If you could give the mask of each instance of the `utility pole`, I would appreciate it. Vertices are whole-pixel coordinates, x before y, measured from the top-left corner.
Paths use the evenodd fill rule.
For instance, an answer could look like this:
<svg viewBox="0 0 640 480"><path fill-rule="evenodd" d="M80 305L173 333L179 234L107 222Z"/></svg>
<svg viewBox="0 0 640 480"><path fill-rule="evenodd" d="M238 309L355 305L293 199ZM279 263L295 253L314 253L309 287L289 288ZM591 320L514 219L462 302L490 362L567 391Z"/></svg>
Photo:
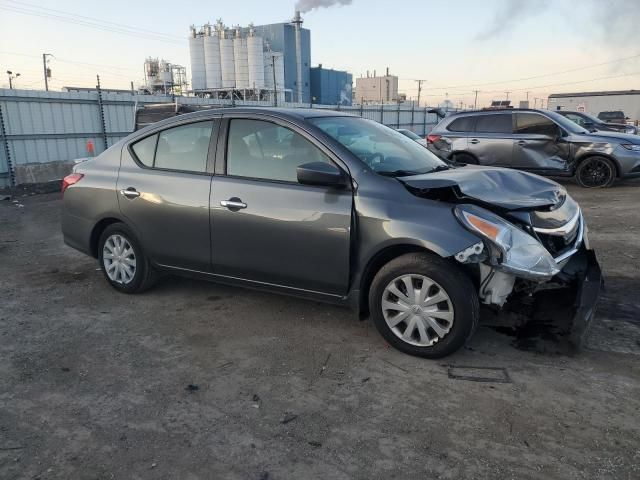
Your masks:
<svg viewBox="0 0 640 480"><path fill-rule="evenodd" d="M275 55L271 55L272 61L272 68L274 87L274 106L278 107L277 106L277 85L276 81L275 62Z"/></svg>
<svg viewBox="0 0 640 480"><path fill-rule="evenodd" d="M422 83L426 81L427 80L421 79L417 80L415 80L418 84L418 90L417 99L418 109L420 106L420 100L422 87Z"/></svg>
<svg viewBox="0 0 640 480"><path fill-rule="evenodd" d="M505 92L506 96L506 100L509 100L509 95L511 92L512 91L507 91Z"/></svg>
<svg viewBox="0 0 640 480"><path fill-rule="evenodd" d="M477 109L477 101L479 90L474 90L475 95L474 102L474 109Z"/></svg>
<svg viewBox="0 0 640 480"><path fill-rule="evenodd" d="M48 69L47 64L47 56L52 56L54 55L48 53L44 53L42 54L43 64L43 69L45 86L45 90L48 91L48 79L50 75L50 69Z"/></svg>

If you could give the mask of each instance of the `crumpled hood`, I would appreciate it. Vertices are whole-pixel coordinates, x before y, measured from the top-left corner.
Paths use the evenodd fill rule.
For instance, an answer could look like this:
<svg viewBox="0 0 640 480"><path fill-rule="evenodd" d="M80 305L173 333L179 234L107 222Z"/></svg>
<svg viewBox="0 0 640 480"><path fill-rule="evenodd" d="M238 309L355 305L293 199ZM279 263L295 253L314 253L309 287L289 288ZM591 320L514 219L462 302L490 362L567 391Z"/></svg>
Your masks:
<svg viewBox="0 0 640 480"><path fill-rule="evenodd" d="M559 203L566 194L565 188L553 181L530 173L509 169L468 165L438 172L414 176L401 177L397 178L411 189L428 190L449 187L457 187L462 195L492 205L509 210L528 209L553 206Z"/></svg>

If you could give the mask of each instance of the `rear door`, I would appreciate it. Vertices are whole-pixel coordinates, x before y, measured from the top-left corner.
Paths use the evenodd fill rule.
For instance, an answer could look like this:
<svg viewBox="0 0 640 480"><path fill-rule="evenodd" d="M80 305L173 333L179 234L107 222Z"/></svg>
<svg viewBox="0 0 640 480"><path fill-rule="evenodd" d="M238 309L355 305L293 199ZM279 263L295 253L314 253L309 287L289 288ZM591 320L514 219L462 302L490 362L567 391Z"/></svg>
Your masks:
<svg viewBox="0 0 640 480"><path fill-rule="evenodd" d="M187 123L158 131L123 147L121 166L117 183L118 199L121 212L136 233L145 250L154 261L162 265L192 270L210 271L209 198L213 167L213 156L217 137L219 119Z"/></svg>
<svg viewBox="0 0 640 480"><path fill-rule="evenodd" d="M299 128L281 120L260 116L229 115L223 122L224 137L219 141L215 175L212 183L211 200L212 263L215 274L275 286L341 296L347 293L349 278L349 262L352 213L352 190L298 184L296 172L297 166L310 162L330 162L343 169L330 152Z"/></svg>
<svg viewBox="0 0 640 480"><path fill-rule="evenodd" d="M511 167L511 159L513 152L513 121L511 112L495 112L475 116L476 118L474 132L469 136L467 150L477 158L480 165L499 166Z"/></svg>
<svg viewBox="0 0 640 480"><path fill-rule="evenodd" d="M519 112L515 113L516 125L514 136L513 167L541 172L562 172L567 171L571 145L562 138L562 131L558 125L550 119L538 113L532 112Z"/></svg>

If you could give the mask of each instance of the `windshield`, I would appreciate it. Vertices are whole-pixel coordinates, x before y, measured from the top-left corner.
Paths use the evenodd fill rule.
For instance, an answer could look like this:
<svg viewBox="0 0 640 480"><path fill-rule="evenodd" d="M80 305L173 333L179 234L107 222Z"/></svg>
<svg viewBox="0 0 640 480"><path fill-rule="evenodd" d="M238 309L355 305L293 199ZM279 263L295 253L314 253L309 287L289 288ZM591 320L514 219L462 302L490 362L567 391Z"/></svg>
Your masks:
<svg viewBox="0 0 640 480"><path fill-rule="evenodd" d="M580 112L580 115L587 118L593 123L600 124L601 122L601 120L599 119L594 115L584 112Z"/></svg>
<svg viewBox="0 0 640 480"><path fill-rule="evenodd" d="M564 129L571 133L582 134L589 134L590 132L562 115L552 111L545 111L545 114L548 116Z"/></svg>
<svg viewBox="0 0 640 480"><path fill-rule="evenodd" d="M398 132L415 141L416 140L421 140L421 137L419 136L415 133L411 131L403 129L399 129Z"/></svg>
<svg viewBox="0 0 640 480"><path fill-rule="evenodd" d="M320 117L307 119L312 123L344 146L374 171L382 175L401 176L415 175L448 168L443 161L419 144L395 130L373 121L356 117Z"/></svg>

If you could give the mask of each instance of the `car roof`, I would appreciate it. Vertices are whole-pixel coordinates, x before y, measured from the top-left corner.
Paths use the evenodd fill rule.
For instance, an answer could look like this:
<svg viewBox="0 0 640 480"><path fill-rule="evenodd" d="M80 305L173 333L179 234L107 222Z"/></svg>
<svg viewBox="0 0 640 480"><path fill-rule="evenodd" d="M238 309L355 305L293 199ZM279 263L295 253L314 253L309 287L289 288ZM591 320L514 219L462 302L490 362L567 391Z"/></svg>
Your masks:
<svg viewBox="0 0 640 480"><path fill-rule="evenodd" d="M349 118L354 116L336 110L305 108L288 108L266 107L226 107L222 108L211 108L189 113L185 113L167 118L148 125L136 132L146 132L159 127L201 119L203 120L230 113L249 114L261 114L292 121L302 121L312 118L344 116Z"/></svg>
<svg viewBox="0 0 640 480"><path fill-rule="evenodd" d="M461 112L457 112L450 115L445 118L451 118L470 114L473 115L499 113L529 112L536 113L540 113L544 114L553 113L553 110L537 109L513 108L501 108L497 109L471 110Z"/></svg>

